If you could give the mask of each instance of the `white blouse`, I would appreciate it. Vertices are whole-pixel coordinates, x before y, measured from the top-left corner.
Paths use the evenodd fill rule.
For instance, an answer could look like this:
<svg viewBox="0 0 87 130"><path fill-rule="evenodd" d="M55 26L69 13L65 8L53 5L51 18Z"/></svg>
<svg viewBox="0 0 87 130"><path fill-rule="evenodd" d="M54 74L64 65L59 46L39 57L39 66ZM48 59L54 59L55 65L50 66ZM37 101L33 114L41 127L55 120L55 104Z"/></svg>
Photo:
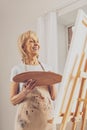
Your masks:
<svg viewBox="0 0 87 130"><path fill-rule="evenodd" d="M24 63L20 63L20 64L14 66L11 71L10 81L12 82L13 81L13 77L17 75L18 74L25 72L31 71L51 71L52 70L51 67L48 66L48 65L41 63L41 66L40 64L38 65L25 65ZM20 83L19 85L19 89L21 92L23 84L24 83ZM45 70L43 70L43 69L44 69Z"/></svg>

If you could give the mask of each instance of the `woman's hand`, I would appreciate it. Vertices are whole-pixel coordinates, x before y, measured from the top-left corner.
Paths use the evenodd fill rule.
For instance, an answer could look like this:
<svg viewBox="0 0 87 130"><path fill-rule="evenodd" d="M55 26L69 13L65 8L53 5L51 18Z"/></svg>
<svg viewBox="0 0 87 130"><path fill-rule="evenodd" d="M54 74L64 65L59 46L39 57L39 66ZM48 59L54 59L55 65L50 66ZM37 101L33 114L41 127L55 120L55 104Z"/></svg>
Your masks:
<svg viewBox="0 0 87 130"><path fill-rule="evenodd" d="M27 94L31 91L32 91L32 90L36 85L36 80L31 79L29 80L25 83L22 91L18 93L19 85L19 84L15 82L11 82L10 96L10 99L13 105L15 105L21 103L23 100L24 102L24 98L25 99Z"/></svg>
<svg viewBox="0 0 87 130"><path fill-rule="evenodd" d="M37 81L33 79L29 79L25 84L24 82L23 88L23 92L24 90L26 94L32 91L32 89L34 89L36 85Z"/></svg>

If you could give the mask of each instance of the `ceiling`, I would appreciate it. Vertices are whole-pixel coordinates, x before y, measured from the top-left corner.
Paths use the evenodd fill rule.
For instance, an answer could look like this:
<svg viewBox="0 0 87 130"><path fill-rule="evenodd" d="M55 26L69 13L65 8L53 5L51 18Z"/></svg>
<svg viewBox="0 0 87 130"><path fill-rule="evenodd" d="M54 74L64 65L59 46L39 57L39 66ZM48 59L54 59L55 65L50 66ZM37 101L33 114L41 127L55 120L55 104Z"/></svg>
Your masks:
<svg viewBox="0 0 87 130"><path fill-rule="evenodd" d="M84 6L83 6L79 8L78 8L66 13L59 16L58 17L60 22L65 25L67 26L72 25L75 23L76 17L79 9L82 9L87 15L87 5L86 5Z"/></svg>

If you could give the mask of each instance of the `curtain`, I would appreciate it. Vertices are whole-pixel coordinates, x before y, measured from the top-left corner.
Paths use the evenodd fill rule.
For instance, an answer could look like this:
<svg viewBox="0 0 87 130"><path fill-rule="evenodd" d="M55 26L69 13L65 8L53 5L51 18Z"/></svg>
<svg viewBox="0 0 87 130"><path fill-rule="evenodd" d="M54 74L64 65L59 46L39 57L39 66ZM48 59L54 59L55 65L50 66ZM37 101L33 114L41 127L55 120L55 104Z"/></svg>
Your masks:
<svg viewBox="0 0 87 130"><path fill-rule="evenodd" d="M45 15L38 18L37 23L37 34L38 34L41 46L41 50L40 55L41 55L40 60L45 62L52 67L54 72L58 73L59 68L58 67L58 63L59 65L58 61L59 57L58 56L58 29L57 16L56 12L51 12L47 14L45 14Z"/></svg>
<svg viewBox="0 0 87 130"><path fill-rule="evenodd" d="M49 12L51 13L45 14L45 15L38 18L37 23L37 33L39 37L39 40L41 45L41 49L40 56L41 54L40 60L45 62L49 65L52 66L54 72L58 73L60 72L59 63L59 49L58 34L58 25L57 16L56 12ZM58 96L55 101L54 103L55 109L55 118L56 116L58 120L58 115L60 107L59 108L60 104L59 101L60 97ZM56 84L57 90L59 94L60 92L60 84Z"/></svg>

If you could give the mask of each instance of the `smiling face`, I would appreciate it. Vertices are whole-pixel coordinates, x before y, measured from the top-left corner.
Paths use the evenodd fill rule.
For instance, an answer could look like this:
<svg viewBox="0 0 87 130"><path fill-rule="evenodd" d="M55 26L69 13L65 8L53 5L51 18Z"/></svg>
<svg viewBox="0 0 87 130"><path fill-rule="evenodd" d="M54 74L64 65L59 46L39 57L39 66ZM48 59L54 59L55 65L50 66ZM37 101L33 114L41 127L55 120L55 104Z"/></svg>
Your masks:
<svg viewBox="0 0 87 130"><path fill-rule="evenodd" d="M19 50L20 50L22 56L22 60L25 64L26 60L27 60L27 61L32 59L36 57L37 58L38 58L40 46L39 43L36 33L32 32L33 31L29 31L24 33L19 37L18 42L19 46Z"/></svg>
<svg viewBox="0 0 87 130"><path fill-rule="evenodd" d="M32 56L40 54L39 53L39 49L40 47L39 42L37 38L38 37L36 37L33 35L31 35L29 39L26 41L25 46L26 53L32 55Z"/></svg>

